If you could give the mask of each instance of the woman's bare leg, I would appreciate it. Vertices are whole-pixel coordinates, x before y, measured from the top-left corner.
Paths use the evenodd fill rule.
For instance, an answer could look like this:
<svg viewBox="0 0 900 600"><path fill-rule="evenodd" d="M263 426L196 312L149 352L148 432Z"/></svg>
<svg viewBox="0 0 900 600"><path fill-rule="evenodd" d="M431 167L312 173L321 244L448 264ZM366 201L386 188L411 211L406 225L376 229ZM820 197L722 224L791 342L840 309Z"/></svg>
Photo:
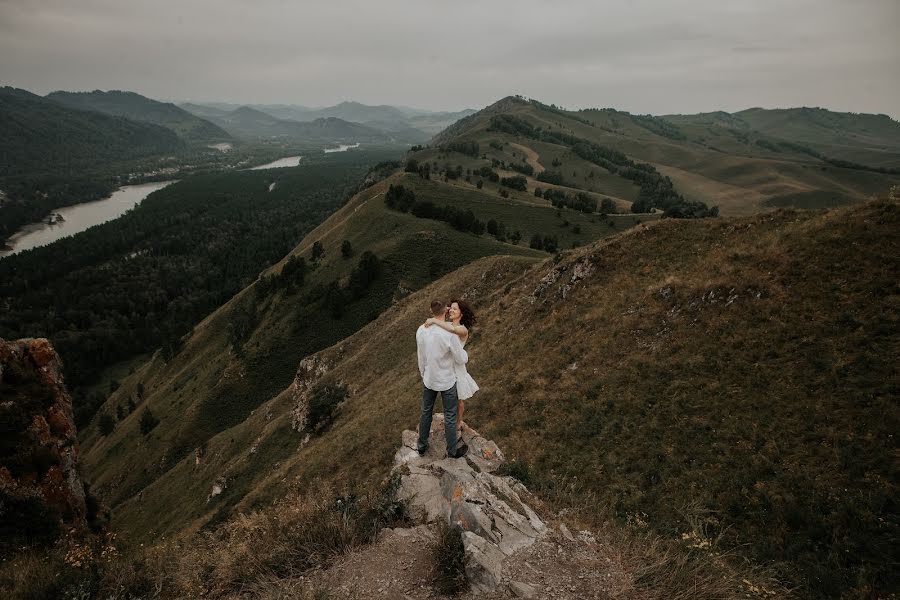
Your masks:
<svg viewBox="0 0 900 600"><path fill-rule="evenodd" d="M458 400L457 409L458 409L457 422L457 437L461 439L462 431L462 419L464 408L464 403L462 400Z"/></svg>

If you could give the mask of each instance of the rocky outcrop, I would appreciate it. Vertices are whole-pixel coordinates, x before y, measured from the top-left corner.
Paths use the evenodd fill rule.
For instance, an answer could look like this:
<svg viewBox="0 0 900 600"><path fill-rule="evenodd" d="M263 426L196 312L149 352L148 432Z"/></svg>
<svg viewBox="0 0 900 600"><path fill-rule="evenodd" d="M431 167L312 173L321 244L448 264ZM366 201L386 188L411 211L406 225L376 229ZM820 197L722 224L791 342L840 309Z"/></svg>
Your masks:
<svg viewBox="0 0 900 600"><path fill-rule="evenodd" d="M71 399L64 385L60 358L46 339L24 339L10 342L0 339L0 537L5 545L21 540L45 540L54 538L62 527L82 531L87 529L87 510L84 485L77 471L78 451Z"/></svg>
<svg viewBox="0 0 900 600"><path fill-rule="evenodd" d="M494 590L502 583L505 558L529 546L546 533L547 527L539 516L526 504L527 490L519 481L496 474L506 459L497 446L466 426L462 437L469 446L469 452L463 460L446 457L442 414L434 417L430 433L428 453L420 457L416 450L416 432L407 430L402 433L402 445L395 455L395 471L400 477L398 499L405 503L411 516L420 523L434 523L442 519L461 528L466 558L466 574L473 592L487 592Z"/></svg>

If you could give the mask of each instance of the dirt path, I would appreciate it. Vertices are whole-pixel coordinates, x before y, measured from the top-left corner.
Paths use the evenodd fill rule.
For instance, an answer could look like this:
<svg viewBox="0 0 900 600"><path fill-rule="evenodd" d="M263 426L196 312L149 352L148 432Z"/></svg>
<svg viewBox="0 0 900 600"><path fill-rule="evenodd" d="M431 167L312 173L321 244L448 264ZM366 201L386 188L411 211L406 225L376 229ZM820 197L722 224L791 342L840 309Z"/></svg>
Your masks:
<svg viewBox="0 0 900 600"><path fill-rule="evenodd" d="M520 151L525 155L527 164L531 165L534 169L536 174L546 170L539 162L539 155L532 149L517 143L510 143L509 146Z"/></svg>
<svg viewBox="0 0 900 600"><path fill-rule="evenodd" d="M536 543L515 553L506 560L503 583L495 592L481 595L468 592L456 597L457 600L500 600L520 597L512 589L517 584L525 584L533 590L533 597L547 600L608 599L619 597L629 584L629 580L607 547L599 543L587 532L564 535L557 526ZM431 575L432 561L430 552L435 535L429 526L420 526L410 529L384 530L375 544L344 556L326 570L315 572L305 578L307 589L323 590L336 600L361 600L370 598L408 600L416 600L441 597L433 588Z"/></svg>

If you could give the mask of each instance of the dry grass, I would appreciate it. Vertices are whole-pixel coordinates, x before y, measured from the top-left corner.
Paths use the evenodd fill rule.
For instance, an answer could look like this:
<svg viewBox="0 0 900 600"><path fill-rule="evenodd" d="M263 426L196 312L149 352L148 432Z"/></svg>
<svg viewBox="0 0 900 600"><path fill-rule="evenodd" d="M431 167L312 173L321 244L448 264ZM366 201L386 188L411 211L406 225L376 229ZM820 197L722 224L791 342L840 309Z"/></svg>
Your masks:
<svg viewBox="0 0 900 600"><path fill-rule="evenodd" d="M403 518L399 505L393 502L393 482L382 490L359 498L349 495L340 496L329 489L322 489L314 495L293 495L263 510L240 516L213 531L201 533L184 541L166 543L150 548L134 548L120 552L110 540L94 540L87 542L65 542L47 552L24 552L0 565L0 591L13 600L48 598L107 598L113 600L132 598L278 598L323 599L328 597L324 590L311 589L305 584L302 575L355 548L373 541L381 528L401 522Z"/></svg>

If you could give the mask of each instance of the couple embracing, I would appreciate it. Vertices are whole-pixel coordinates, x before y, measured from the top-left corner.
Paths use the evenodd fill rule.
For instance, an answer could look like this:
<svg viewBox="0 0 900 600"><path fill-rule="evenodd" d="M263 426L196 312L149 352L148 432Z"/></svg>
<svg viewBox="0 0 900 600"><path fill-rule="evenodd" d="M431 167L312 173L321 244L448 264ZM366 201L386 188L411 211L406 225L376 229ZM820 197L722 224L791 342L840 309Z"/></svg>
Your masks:
<svg viewBox="0 0 900 600"><path fill-rule="evenodd" d="M452 458L462 458L469 448L461 439L462 425L463 401L473 396L479 388L467 371L468 356L464 348L476 317L467 303L461 300L454 300L449 303L435 299L431 304L431 316L416 332L419 371L424 383L417 449L420 456L425 454L431 427L433 407L439 392L442 398L447 455Z"/></svg>

